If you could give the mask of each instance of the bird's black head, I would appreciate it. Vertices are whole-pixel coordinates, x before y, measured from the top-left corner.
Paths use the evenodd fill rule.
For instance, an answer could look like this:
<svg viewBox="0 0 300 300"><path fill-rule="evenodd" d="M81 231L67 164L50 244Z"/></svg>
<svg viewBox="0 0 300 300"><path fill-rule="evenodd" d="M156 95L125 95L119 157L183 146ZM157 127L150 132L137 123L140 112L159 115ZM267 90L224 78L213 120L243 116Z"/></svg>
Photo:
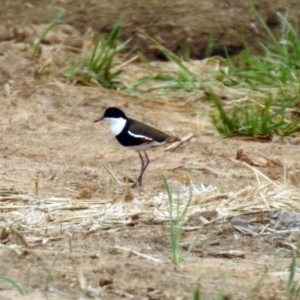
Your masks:
<svg viewBox="0 0 300 300"><path fill-rule="evenodd" d="M120 118L127 119L127 118L124 112L120 109L116 107L108 107L105 111L102 117L101 117L94 121L95 122L101 121L101 120L114 118L115 119Z"/></svg>

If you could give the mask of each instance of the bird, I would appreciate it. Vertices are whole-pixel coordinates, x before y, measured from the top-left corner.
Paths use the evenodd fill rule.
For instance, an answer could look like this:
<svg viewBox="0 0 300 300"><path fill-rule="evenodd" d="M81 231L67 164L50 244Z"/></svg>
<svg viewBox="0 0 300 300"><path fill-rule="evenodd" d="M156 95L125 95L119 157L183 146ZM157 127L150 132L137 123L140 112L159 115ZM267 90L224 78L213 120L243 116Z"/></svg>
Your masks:
<svg viewBox="0 0 300 300"><path fill-rule="evenodd" d="M160 146L167 143L172 143L177 141L181 141L179 137L170 135L153 127L146 124L130 118L120 109L116 107L107 107L103 115L93 122L98 122L104 120L108 121L110 123L110 127L113 134L120 144L125 147L137 151L141 162L141 170L139 175L135 183L130 188L135 188L142 185L143 175L145 171L150 163L150 160L146 152L149 148ZM145 153L143 158L142 153Z"/></svg>

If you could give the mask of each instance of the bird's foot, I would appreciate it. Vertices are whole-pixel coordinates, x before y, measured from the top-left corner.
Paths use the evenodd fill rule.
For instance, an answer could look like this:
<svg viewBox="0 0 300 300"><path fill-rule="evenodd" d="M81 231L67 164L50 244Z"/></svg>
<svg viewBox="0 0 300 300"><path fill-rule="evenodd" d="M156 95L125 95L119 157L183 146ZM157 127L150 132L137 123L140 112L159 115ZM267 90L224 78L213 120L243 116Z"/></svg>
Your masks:
<svg viewBox="0 0 300 300"><path fill-rule="evenodd" d="M138 181L134 183L131 187L132 188L136 188L143 185L142 184L142 183Z"/></svg>

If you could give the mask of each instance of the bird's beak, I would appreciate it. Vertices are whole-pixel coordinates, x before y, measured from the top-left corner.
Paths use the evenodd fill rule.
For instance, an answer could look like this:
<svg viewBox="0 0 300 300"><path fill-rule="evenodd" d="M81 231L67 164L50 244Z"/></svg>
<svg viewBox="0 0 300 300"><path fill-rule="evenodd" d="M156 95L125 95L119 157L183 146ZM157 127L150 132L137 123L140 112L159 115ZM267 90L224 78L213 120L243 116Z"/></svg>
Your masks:
<svg viewBox="0 0 300 300"><path fill-rule="evenodd" d="M98 122L104 120L104 117L101 117L97 119L93 122Z"/></svg>

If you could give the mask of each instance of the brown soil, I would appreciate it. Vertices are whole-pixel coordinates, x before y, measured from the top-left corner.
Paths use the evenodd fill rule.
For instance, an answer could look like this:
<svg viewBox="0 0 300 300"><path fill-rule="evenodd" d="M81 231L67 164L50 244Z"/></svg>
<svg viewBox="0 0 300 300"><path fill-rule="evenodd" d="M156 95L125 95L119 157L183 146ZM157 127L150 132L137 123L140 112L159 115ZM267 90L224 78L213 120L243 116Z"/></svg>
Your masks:
<svg viewBox="0 0 300 300"><path fill-rule="evenodd" d="M290 195L288 186L282 185L285 178L284 165L289 174L288 183L298 184L300 153L297 146L278 142L266 143L236 139L223 139L207 134L214 132L209 118L210 104L197 100L199 95L180 92L147 96L126 94L97 87L84 87L68 83L62 75L64 68L73 55L62 43L82 50L88 43L88 36L84 36L73 27L62 26L53 31L42 46L39 58L33 58L29 51L30 43L45 27L31 24L51 20L59 7L68 7L69 22L82 30L88 24L103 31L110 29L119 9L113 0L106 7L114 16L102 20L98 13L102 4L95 1L90 6L72 1L52 1L47 7L47 14L42 13L42 1L31 1L33 6L22 1L0 2L6 7L4 21L13 17L27 26L6 24L1 30L0 59L1 142L0 203L0 274L10 277L22 286L26 293L25 299L191 299L192 291L200 285L204 299L213 299L221 290L230 299L284 299L284 291L293 252L292 247L298 240L297 233L288 233L294 228L298 228L299 197L297 193ZM107 124L92 123L108 106L119 106L131 116L183 137L193 132L194 137L173 152L157 149L148 153L152 162L145 175L143 188L129 192L123 178L134 178L139 170L138 155L121 147L114 139ZM181 188L182 198L185 202L189 191L183 184L192 182L196 188L182 239L182 248L186 249L191 241L195 239L195 246L184 262L176 270L170 261L168 208L161 173L175 186ZM211 13L212 2L200 1L203 11L191 1L189 11L194 15ZM0 282L0 299L18 299L18 293L5 283ZM145 65L134 63L126 67L125 79L147 71ZM244 161L248 162L259 157L255 168L235 159L238 149L245 150ZM151 5L162 6L159 16L171 11L171 6L152 1ZM201 184L216 187L210 192L199 192ZM155 24L157 15L150 13L148 23ZM226 10L214 6L214 17ZM148 32L168 35L156 27ZM123 184L118 184L105 168L110 170ZM124 10L124 17L129 18L132 6ZM172 11L169 25L179 18ZM141 21L146 7L139 5ZM260 9L265 13L274 8L270 5ZM235 41L237 36L229 34L228 41ZM234 21L243 26L242 15L238 14L240 19ZM182 15L187 5L182 3L182 11L175 11ZM269 179L262 178L255 170L266 175ZM169 65L158 63L163 69ZM228 23L227 28L237 23Z"/></svg>
<svg viewBox="0 0 300 300"><path fill-rule="evenodd" d="M157 0L145 1L134 0L126 1L113 0L109 1L86 0L82 1L67 0L63 1L57 0L33 0L29 2L19 1L0 1L0 17L3 22L9 22L13 24L28 24L28 21L34 24L47 23L51 21L62 8L66 10L65 22L84 32L90 27L103 34L109 32L117 21L121 20L123 25L122 34L123 39L132 39L131 45L134 51L138 50L149 57L163 58L161 52L155 48L151 42L141 36L140 30L159 41L172 52L181 53L182 46L189 45L191 58L201 58L208 53L215 55L225 55L224 47L230 55L237 53L244 48L244 39L256 50L260 49L259 43L266 40L266 34L257 18L253 14L247 1L233 0L220 1L216 0L175 0L161 1ZM265 0L253 0L253 5L260 14L268 26L276 32L279 32L279 22L277 13L288 13L292 23L298 24L300 8L300 3L296 0L283 0L279 1Z"/></svg>

